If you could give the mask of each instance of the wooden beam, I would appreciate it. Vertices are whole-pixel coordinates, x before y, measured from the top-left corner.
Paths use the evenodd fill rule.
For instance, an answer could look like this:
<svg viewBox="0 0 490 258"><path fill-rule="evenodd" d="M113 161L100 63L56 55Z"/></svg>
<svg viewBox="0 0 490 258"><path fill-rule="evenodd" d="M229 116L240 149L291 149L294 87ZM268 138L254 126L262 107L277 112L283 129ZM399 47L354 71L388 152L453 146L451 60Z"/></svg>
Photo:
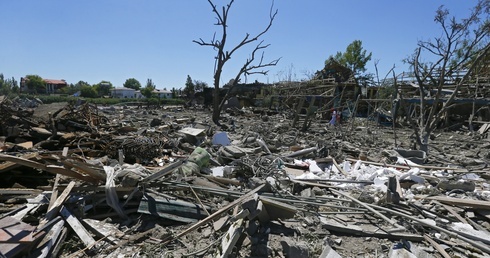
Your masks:
<svg viewBox="0 0 490 258"><path fill-rule="evenodd" d="M183 161L180 160L180 161L175 162L165 167L159 171L141 180L142 183L147 183L162 177L170 173L176 169L183 165Z"/></svg>
<svg viewBox="0 0 490 258"><path fill-rule="evenodd" d="M65 221L61 220L55 224L45 236L42 241L38 244L36 249L40 250L40 254L36 254L36 257L41 258L48 257L50 251L54 248L61 233L64 228L64 222Z"/></svg>
<svg viewBox="0 0 490 258"><path fill-rule="evenodd" d="M101 181L105 181L106 177L106 175L103 170L101 166L99 171L98 170L85 163L71 159L67 159L65 160L61 160L61 163L67 168L73 169L71 168L73 168L81 173L89 176L95 179L97 179Z"/></svg>
<svg viewBox="0 0 490 258"><path fill-rule="evenodd" d="M469 207L473 208L478 209L490 210L490 201L486 201L469 199L464 199L456 198L441 196L424 196L418 195L414 197L417 199L435 200L444 203L457 206Z"/></svg>
<svg viewBox="0 0 490 258"><path fill-rule="evenodd" d="M89 233L83 226L77 218L73 215L69 211L66 207L62 206L60 212L60 213L73 230L87 247L92 246L94 245L96 241L94 239Z"/></svg>
<svg viewBox="0 0 490 258"><path fill-rule="evenodd" d="M51 210L56 201L58 197L58 188L59 182L61 175L59 174L57 174L54 182L52 191L48 208L48 211Z"/></svg>
<svg viewBox="0 0 490 258"><path fill-rule="evenodd" d="M20 164L21 165L41 170L54 174L60 174L93 183L95 183L99 180L94 179L94 178L82 175L74 171L65 168L60 166L51 165L47 165L26 159L10 155L0 154L0 160L8 161Z"/></svg>
<svg viewBox="0 0 490 258"><path fill-rule="evenodd" d="M61 207L68 197L71 191L75 184L75 182L71 181L67 187L63 192L56 200L52 206L47 212L45 216L40 222L38 227L40 227L55 217L56 217Z"/></svg>
<svg viewBox="0 0 490 258"><path fill-rule="evenodd" d="M13 169L22 166L22 165L15 162L9 161L3 162L5 163L0 164L0 173L12 170ZM38 153L34 152L35 153L28 153L21 156L21 158L27 159L29 160L34 158L38 156Z"/></svg>

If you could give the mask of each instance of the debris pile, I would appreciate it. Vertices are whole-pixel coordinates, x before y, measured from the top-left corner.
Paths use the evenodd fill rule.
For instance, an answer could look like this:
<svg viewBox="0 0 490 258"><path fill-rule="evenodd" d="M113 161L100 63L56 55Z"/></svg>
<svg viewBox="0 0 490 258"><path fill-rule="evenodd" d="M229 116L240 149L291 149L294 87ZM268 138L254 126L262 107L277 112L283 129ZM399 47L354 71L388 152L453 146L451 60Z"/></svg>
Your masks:
<svg viewBox="0 0 490 258"><path fill-rule="evenodd" d="M0 103L2 132L0 173L4 176L0 188L0 254L6 257L125 257L129 254L133 257L487 257L490 253L490 171L488 167L490 142L481 134L472 134L466 131L442 132L434 138L430 154L411 149L410 132L400 128L395 138L392 130L366 120L330 126L327 121L313 120L307 131L300 131L291 126L287 113L250 109L231 109L223 115L221 127L212 125L208 111L175 107L151 110L128 106L99 107L85 102L47 108L52 112L36 116L31 107L4 101Z"/></svg>

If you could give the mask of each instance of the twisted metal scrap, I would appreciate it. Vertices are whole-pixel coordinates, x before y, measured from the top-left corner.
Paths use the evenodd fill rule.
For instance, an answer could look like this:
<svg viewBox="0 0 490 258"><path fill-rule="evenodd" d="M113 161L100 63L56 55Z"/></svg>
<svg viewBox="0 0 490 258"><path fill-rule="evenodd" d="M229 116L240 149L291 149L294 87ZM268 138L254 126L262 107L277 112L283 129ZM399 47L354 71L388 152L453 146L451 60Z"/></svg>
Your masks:
<svg viewBox="0 0 490 258"><path fill-rule="evenodd" d="M133 159L138 159L144 161L148 161L154 158L161 156L164 150L173 148L171 142L166 138L157 138L142 136L132 138L128 138L114 141L108 145L108 152L111 156L116 157L118 150L122 149L126 158Z"/></svg>
<svg viewBox="0 0 490 258"><path fill-rule="evenodd" d="M97 126L104 124L109 124L109 119L103 115L99 114L97 106L89 103L85 103L76 107L74 106L69 106L64 109L71 111L61 117L60 119L72 121L77 122L81 124L89 126L94 132Z"/></svg>

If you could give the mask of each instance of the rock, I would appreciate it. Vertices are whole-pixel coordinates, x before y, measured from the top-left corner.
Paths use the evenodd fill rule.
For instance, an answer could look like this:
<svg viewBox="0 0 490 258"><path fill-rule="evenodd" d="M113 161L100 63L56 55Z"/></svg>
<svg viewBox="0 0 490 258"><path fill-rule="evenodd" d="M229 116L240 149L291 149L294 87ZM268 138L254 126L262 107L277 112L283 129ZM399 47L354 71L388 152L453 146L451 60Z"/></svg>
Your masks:
<svg viewBox="0 0 490 258"><path fill-rule="evenodd" d="M326 245L321 254L319 257L320 258L343 258L339 254L328 245Z"/></svg>
<svg viewBox="0 0 490 258"><path fill-rule="evenodd" d="M287 257L296 258L307 258L309 257L309 253L307 245L303 242L302 241L296 242L294 242L290 240L283 240L282 242L281 240L281 245L283 248L283 252Z"/></svg>
<svg viewBox="0 0 490 258"><path fill-rule="evenodd" d="M473 192L475 189L475 183L470 181L442 181L436 186L439 188L446 191L451 191L456 189L465 191L466 192Z"/></svg>
<svg viewBox="0 0 490 258"><path fill-rule="evenodd" d="M305 188L305 189L301 191L301 196L304 197L314 197L314 195L311 188Z"/></svg>
<svg viewBox="0 0 490 258"><path fill-rule="evenodd" d="M394 245L393 245L388 255L389 258L416 258L418 257L406 249L404 247L402 243L398 243Z"/></svg>

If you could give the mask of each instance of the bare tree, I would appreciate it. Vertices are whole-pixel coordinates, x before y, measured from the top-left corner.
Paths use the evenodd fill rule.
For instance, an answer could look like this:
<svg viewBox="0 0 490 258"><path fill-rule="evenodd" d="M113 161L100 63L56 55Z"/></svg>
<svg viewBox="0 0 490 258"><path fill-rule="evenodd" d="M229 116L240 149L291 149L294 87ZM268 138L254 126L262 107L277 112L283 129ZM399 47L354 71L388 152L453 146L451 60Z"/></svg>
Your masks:
<svg viewBox="0 0 490 258"><path fill-rule="evenodd" d="M231 0L228 4L219 8L210 0L208 1L212 8L212 12L216 15L217 22L214 24L221 28L221 36L217 38L216 31L211 41L204 41L202 38L192 41L202 46L210 46L217 52L215 58L213 105L213 114L212 118L214 123L219 125L219 119L222 108L228 98L229 98L233 88L239 83L242 76L247 76L253 74L260 74L267 75L268 71L261 69L267 67L274 66L278 63L279 59L268 62L264 61L264 51L270 44L263 45L263 39L257 44L236 75L233 80L233 85L229 88L225 97L220 100L220 85L221 74L225 65L236 51L245 46L257 41L270 29L278 11L273 8L275 2L272 2L269 14L269 23L263 30L254 36L246 33L242 40L236 45L232 47L228 47L227 43L228 29L228 14L235 0Z"/></svg>
<svg viewBox="0 0 490 258"><path fill-rule="evenodd" d="M405 60L413 70L420 96L419 117L417 121L407 115L414 129L417 144L421 150L428 151L430 135L435 130L446 115L449 108L453 107L455 98L462 86L469 83L473 74L485 56L489 55L490 45L488 39L490 31L490 23L488 16L490 5L490 0L480 0L472 10L468 18L457 21L455 17L449 16L449 11L442 6L438 9L434 20L442 27L442 36L426 41L419 41L418 46L413 55ZM447 97L443 95L443 86L450 82L454 84L452 93ZM455 81L451 78L460 72L461 78ZM434 61L422 62L422 56Z"/></svg>

